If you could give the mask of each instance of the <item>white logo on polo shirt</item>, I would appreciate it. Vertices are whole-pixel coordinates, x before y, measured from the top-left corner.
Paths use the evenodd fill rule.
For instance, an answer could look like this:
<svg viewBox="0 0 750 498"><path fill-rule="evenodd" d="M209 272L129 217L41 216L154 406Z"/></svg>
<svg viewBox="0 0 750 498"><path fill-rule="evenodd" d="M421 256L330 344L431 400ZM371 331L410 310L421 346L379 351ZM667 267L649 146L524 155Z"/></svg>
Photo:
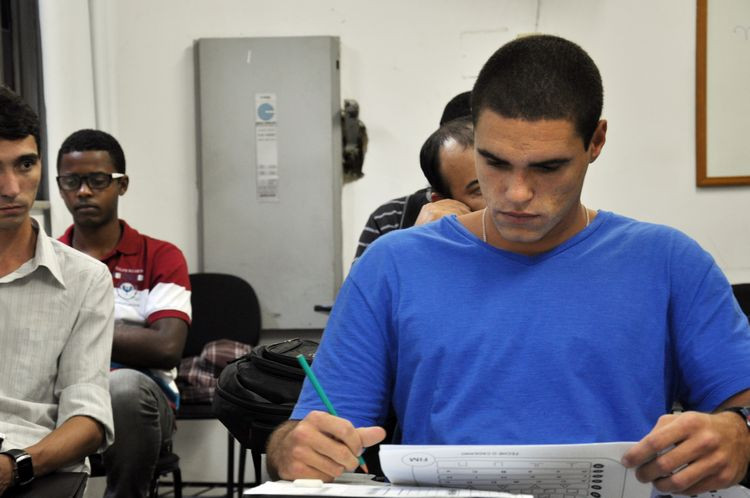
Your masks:
<svg viewBox="0 0 750 498"><path fill-rule="evenodd" d="M137 293L135 286L129 282L123 282L117 290L117 293L120 298L124 300L131 300L135 298Z"/></svg>

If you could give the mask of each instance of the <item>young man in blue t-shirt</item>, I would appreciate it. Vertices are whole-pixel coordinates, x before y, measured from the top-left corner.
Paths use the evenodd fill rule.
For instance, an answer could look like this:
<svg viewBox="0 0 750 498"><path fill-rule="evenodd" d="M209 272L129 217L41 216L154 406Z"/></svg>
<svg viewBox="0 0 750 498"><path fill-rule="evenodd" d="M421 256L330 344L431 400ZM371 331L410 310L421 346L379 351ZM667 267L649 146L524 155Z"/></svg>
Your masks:
<svg viewBox="0 0 750 498"><path fill-rule="evenodd" d="M638 441L623 457L624 466L637 468L636 477L662 491L690 495L735 484L745 476L750 458L750 433L745 416L750 400L750 326L733 298L731 287L711 256L685 235L673 229L587 208L579 200L587 168L602 153L608 124L600 118L604 94L598 69L581 47L560 38L540 35L518 39L500 48L483 67L472 92L477 177L487 206L484 210L389 234L375 242L352 269L338 297L313 366L341 418L328 415L309 384L304 388L290 421L279 428L269 441L269 471L282 478L313 477L329 480L356 465L359 451L384 439L383 423L392 405L404 444L536 444ZM688 410L679 416L668 414L676 401Z"/></svg>

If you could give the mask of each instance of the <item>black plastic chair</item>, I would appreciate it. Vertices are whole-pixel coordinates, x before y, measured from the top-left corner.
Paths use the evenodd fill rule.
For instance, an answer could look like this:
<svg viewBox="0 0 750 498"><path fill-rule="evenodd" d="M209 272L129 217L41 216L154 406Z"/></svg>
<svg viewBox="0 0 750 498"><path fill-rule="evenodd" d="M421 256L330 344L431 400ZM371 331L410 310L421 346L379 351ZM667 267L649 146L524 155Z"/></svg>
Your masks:
<svg viewBox="0 0 750 498"><path fill-rule="evenodd" d="M750 317L750 283L743 283L741 284L733 284L732 287L733 292L740 306L744 313Z"/></svg>
<svg viewBox="0 0 750 498"><path fill-rule="evenodd" d="M261 328L261 317L259 301L251 285L243 279L234 275L218 273L192 273L190 277L192 292L192 322L182 357L187 357L200 355L206 343L220 339L229 339L255 346L258 342ZM202 403L192 403L183 401L177 414L177 419L216 419L210 402ZM234 470L234 438L228 432L227 469L227 497L232 496L235 487ZM241 460L238 491L241 495L243 481L245 448L241 445L240 452Z"/></svg>
<svg viewBox="0 0 750 498"><path fill-rule="evenodd" d="M149 491L149 498L158 498L159 480L161 476L172 475L172 485L175 498L182 498L182 486L181 471L179 465L179 457L174 453L170 450L161 454L155 468L154 476L151 483Z"/></svg>

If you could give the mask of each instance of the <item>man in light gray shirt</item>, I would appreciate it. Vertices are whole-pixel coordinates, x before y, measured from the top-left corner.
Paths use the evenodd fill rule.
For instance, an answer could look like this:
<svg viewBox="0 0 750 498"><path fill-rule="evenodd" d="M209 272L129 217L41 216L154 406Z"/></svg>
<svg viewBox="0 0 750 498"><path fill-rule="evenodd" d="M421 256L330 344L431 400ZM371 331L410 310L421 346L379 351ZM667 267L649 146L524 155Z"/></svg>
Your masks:
<svg viewBox="0 0 750 498"><path fill-rule="evenodd" d="M114 436L108 385L109 366L113 331L113 293L110 273L105 265L47 236L30 215L41 177L39 117L17 95L4 87L0 87L0 431L4 438L0 453L0 496L10 487L26 485L35 477L59 470L83 470L86 456L111 444Z"/></svg>

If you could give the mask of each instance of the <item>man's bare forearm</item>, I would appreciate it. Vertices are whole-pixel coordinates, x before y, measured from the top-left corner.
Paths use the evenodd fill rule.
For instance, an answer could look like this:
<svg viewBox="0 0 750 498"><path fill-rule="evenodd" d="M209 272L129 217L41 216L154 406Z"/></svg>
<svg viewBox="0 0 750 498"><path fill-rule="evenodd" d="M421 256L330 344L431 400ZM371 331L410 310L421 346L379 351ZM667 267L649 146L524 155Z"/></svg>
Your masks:
<svg viewBox="0 0 750 498"><path fill-rule="evenodd" d="M104 429L98 421L86 416L74 416L67 420L60 426L37 443L29 447L26 451L31 455L35 476L45 475L60 468L82 460L87 456L95 452L102 444L104 440Z"/></svg>
<svg viewBox="0 0 750 498"><path fill-rule="evenodd" d="M146 327L133 324L121 323L116 323L114 334L112 352L112 360L131 367L170 369L178 365L182 354L187 334L187 323L177 318L163 318Z"/></svg>

